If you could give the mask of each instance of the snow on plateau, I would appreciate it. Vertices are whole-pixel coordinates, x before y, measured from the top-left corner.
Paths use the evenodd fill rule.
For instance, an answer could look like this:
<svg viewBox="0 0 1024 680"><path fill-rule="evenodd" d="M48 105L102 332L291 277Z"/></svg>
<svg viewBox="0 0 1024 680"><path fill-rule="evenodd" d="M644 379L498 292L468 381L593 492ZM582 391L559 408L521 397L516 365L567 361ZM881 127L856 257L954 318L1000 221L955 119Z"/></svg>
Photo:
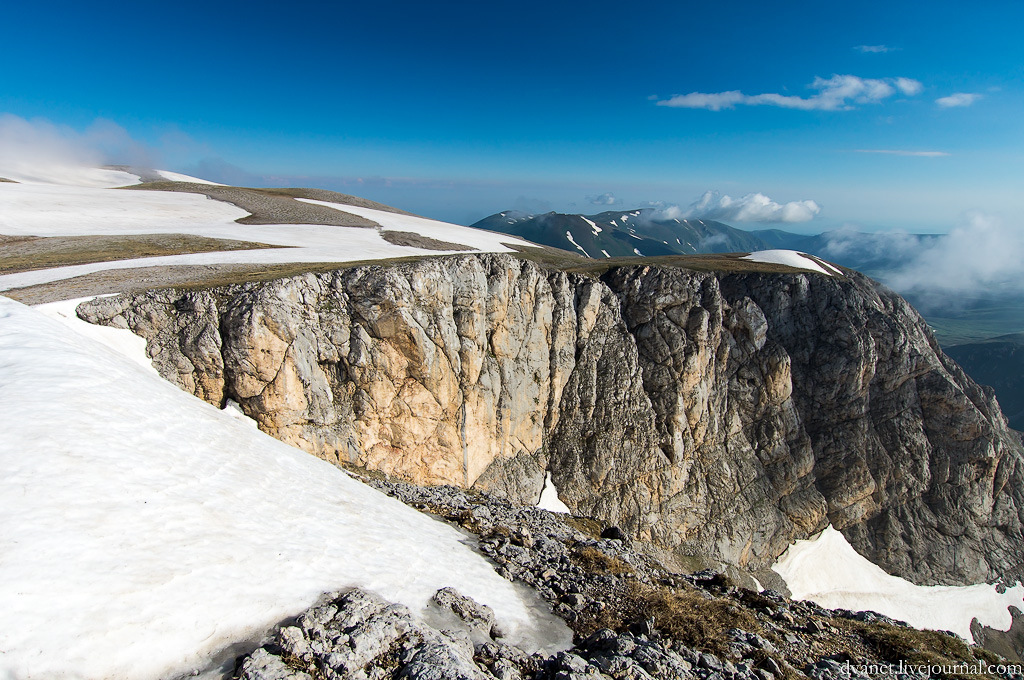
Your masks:
<svg viewBox="0 0 1024 680"><path fill-rule="evenodd" d="M774 249L754 252L740 258L755 262L780 264L796 268L814 271L831 276L835 274L841 274L841 272L830 266L828 270L814 258L804 253L791 250Z"/></svg>
<svg viewBox="0 0 1024 680"><path fill-rule="evenodd" d="M1000 594L994 585L948 586L920 586L889 574L856 552L841 533L830 526L814 539L798 541L787 550L772 568L784 579L794 599L811 600L826 608L842 608L855 611L868 610L877 612L919 628L951 631L971 641L970 622L976 616L983 625L1002 630L1009 630L1012 622L1009 605L1024 610L1024 587L1020 583Z"/></svg>
<svg viewBox="0 0 1024 680"><path fill-rule="evenodd" d="M139 344L108 339L118 350L76 332L70 306L48 308L48 315L0 296L0 550L0 678L173 678L204 667L225 646L257 636L275 623L308 607L324 592L358 585L421 612L436 588L451 586L492 607L513 639L569 643L568 630L550 614L536 611L450 528L369 488L324 461L284 444L175 387L121 352L139 354Z"/></svg>
<svg viewBox="0 0 1024 680"><path fill-rule="evenodd" d="M139 190L125 191L77 186L0 183L0 234L43 236L119 235L171 233L250 241L282 246L278 248L201 253L120 260L52 268L0 276L0 290L36 285L112 269L180 265L318 263L390 258L414 255L437 255L436 251L396 245L384 240L377 229L316 225L241 225L234 221L249 214L236 206L198 194ZM418 217L334 203L310 201L371 219L386 229L409 231L437 239L466 245L466 251L511 252L507 244L530 246L528 242L509 236Z"/></svg>
<svg viewBox="0 0 1024 680"><path fill-rule="evenodd" d="M346 204L300 198L295 199L306 203L321 205L372 220L386 229L393 230L409 231L431 238L463 244L471 248L488 252L513 252L506 244L528 247L536 245L509 235L461 226L421 217L396 213Z"/></svg>
<svg viewBox="0 0 1024 680"><path fill-rule="evenodd" d="M176 172L161 170L155 171L162 177L167 180L173 181L203 184L219 186L226 186L223 184L202 179Z"/></svg>

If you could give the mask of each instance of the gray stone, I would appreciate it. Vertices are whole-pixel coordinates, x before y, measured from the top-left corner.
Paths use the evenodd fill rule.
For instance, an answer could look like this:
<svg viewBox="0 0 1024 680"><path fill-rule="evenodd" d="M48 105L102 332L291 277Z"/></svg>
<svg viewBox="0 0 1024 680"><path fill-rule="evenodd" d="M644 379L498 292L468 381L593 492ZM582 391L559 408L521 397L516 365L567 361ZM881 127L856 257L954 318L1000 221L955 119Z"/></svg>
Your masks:
<svg viewBox="0 0 1024 680"><path fill-rule="evenodd" d="M792 541L812 536L831 522L861 553L890 572L927 585L992 581L1017 569L1024 546L1024 448L993 399L942 353L923 319L899 296L854 271L842 275L699 272L669 266L615 267L599 278L548 270L511 255L474 255L356 268L197 292L169 290L94 300L78 307L85 320L130 328L148 340L148 351L162 375L219 407L231 397L270 434L331 461L363 465L413 482L489 489L519 503L535 503L548 470L564 502L578 515L596 517L667 558L694 555L756 571L770 566Z"/></svg>

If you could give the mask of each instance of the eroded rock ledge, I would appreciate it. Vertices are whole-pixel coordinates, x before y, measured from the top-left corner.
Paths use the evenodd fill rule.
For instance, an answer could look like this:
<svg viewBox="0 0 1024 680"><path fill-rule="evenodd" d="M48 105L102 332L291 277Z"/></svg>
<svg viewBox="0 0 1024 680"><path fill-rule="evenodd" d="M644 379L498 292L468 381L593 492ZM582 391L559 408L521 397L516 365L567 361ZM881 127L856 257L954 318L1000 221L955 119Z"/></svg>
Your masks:
<svg viewBox="0 0 1024 680"><path fill-rule="evenodd" d="M331 461L361 465L421 484L447 483L489 490L521 503L535 502L549 470L564 502L577 514L599 518L683 561L688 554L708 557L757 571L770 565L792 540L809 536L831 522L862 553L888 570L920 583L973 583L1014 574L1021 564L1024 454L990 392L983 391L940 351L924 322L900 297L860 275L714 273L646 266L614 268L600 278L547 270L512 255L479 255L430 259L402 265L365 267L192 292L168 290L96 300L78 308L88 321L129 328L148 340L148 352L162 375L218 407L232 398L270 434Z"/></svg>

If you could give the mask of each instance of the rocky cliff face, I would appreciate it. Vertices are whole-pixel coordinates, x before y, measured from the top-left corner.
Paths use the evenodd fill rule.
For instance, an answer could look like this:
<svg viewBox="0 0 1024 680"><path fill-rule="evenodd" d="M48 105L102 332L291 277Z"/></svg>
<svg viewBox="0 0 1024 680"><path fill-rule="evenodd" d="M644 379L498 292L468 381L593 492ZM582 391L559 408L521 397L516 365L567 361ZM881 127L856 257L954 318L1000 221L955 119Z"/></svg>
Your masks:
<svg viewBox="0 0 1024 680"><path fill-rule="evenodd" d="M148 350L161 374L215 406L233 398L268 433L327 459L371 467L419 483L449 483L495 491L519 502L535 502L549 470L564 502L579 514L597 517L678 556L703 555L754 570L766 567L795 539L807 537L832 522L860 552L890 571L924 583L958 583L998 578L1019 569L1024 541L1024 451L990 395L973 383L939 349L921 318L902 299L860 275L730 274L652 267L619 267L598 278L547 270L509 255L482 255L432 259L396 266L373 266L196 292L165 291L97 300L78 309L86 320L129 328L148 339Z"/></svg>

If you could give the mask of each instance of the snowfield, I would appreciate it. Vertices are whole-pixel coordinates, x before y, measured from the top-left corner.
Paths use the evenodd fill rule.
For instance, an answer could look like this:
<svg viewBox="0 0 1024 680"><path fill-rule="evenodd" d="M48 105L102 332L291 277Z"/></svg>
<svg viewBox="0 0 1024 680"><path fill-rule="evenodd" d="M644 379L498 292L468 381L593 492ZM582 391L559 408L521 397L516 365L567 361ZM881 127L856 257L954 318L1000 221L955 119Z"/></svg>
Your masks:
<svg viewBox="0 0 1024 680"><path fill-rule="evenodd" d="M137 354L140 347L129 331L102 330L106 345L76 332L71 304L61 303L48 314L68 317L67 324L0 296L0 540L0 678L167 678L203 668L227 645L257 636L275 623L308 607L325 591L359 585L420 612L436 589L449 585L492 607L512 636L533 646L562 647L572 638L563 623L534 609L450 528L363 485L327 463L273 439L240 420L185 393L111 347Z"/></svg>
<svg viewBox="0 0 1024 680"><path fill-rule="evenodd" d="M0 234L30 236L126 235L171 233L260 242L283 248L226 251L121 260L61 267L0 276L0 290L36 285L112 269L181 265L260 264L345 262L422 255L437 255L438 251L395 245L383 239L378 229L315 225L241 225L234 221L249 214L234 205L198 194L136 190L131 191L59 184L24 184L0 183ZM307 201L369 218L387 230L405 231L465 246L467 251L513 252L505 243L526 246L534 245L514 237L428 219L336 203ZM194 181L186 176L161 171L162 175ZM117 184L139 183L137 176L120 173L136 180Z"/></svg>
<svg viewBox="0 0 1024 680"><path fill-rule="evenodd" d="M46 164L34 163L30 165L20 164L16 158L0 158L0 176L18 182L27 184L62 185L101 188L109 188L139 184L141 180L138 176L124 171L93 167L86 167L64 164Z"/></svg>
<svg viewBox="0 0 1024 680"><path fill-rule="evenodd" d="M1000 630L1009 630L1012 623L1009 605L1024 610L1024 585L1019 584L999 594L994 585L948 586L920 586L889 574L856 552L840 532L829 526L816 539L796 541L772 568L782 576L795 599L810 600L826 608L842 608L854 611L870 610L904 621L917 628L952 631L971 642L970 623L976 616L981 624Z"/></svg>

